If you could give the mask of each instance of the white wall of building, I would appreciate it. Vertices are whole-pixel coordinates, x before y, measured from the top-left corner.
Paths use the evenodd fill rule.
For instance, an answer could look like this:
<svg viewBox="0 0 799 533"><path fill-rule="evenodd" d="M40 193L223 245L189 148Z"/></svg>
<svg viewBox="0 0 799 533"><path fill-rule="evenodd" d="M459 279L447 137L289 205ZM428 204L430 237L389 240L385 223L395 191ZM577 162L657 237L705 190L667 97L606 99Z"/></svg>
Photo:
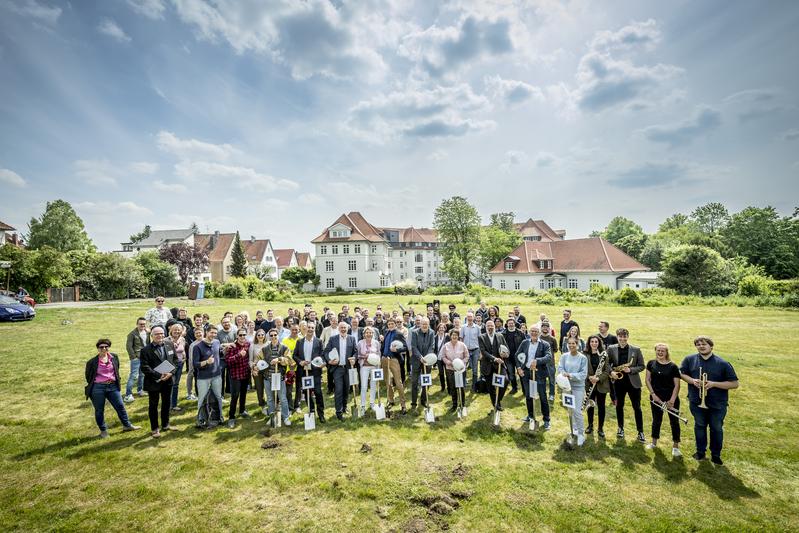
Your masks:
<svg viewBox="0 0 799 533"><path fill-rule="evenodd" d="M496 289L503 290L528 290L532 288L538 290L544 290L555 287L572 288L587 292L592 284L600 284L616 290L618 273L594 272L590 273L568 273L562 278L553 277L547 278L545 274L515 274L511 273L505 274L490 274L491 286Z"/></svg>

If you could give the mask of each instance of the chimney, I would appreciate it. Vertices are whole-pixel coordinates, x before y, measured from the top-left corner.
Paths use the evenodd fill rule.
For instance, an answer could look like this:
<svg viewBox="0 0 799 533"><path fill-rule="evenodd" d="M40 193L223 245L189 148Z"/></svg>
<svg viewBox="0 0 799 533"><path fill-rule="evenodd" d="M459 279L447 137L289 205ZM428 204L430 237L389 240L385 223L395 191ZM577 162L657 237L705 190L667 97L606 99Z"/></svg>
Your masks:
<svg viewBox="0 0 799 533"><path fill-rule="evenodd" d="M215 248L218 241L220 232L218 230L213 233L210 239L210 243L209 250L213 250Z"/></svg>
<svg viewBox="0 0 799 533"><path fill-rule="evenodd" d="M251 234L250 241L253 245L256 241L256 240L255 236L252 236Z"/></svg>

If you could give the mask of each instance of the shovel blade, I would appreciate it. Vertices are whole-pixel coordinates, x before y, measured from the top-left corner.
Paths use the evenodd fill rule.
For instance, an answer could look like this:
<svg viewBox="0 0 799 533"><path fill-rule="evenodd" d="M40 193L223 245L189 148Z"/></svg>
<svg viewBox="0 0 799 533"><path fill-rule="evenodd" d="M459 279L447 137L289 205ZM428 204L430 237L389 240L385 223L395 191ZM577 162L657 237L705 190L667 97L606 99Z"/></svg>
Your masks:
<svg viewBox="0 0 799 533"><path fill-rule="evenodd" d="M493 419L493 425L497 427L501 426L500 425L501 419L501 414L499 411L495 411Z"/></svg>
<svg viewBox="0 0 799 533"><path fill-rule="evenodd" d="M315 415L312 413L306 413L304 416L304 427L306 431L313 430L315 429Z"/></svg>

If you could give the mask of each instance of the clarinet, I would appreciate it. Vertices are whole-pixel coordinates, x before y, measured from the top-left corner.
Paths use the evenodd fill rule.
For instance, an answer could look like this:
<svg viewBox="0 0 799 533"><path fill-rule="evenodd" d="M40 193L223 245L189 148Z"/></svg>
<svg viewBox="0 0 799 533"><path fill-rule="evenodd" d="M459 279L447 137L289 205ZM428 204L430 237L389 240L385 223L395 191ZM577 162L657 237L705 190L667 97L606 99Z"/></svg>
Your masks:
<svg viewBox="0 0 799 533"><path fill-rule="evenodd" d="M592 400L590 398L598 382L597 383L593 383L583 399L581 410L585 410L589 406L593 407L596 403ZM607 351L601 352L599 362L597 366L594 376L598 378L605 363L607 358Z"/></svg>

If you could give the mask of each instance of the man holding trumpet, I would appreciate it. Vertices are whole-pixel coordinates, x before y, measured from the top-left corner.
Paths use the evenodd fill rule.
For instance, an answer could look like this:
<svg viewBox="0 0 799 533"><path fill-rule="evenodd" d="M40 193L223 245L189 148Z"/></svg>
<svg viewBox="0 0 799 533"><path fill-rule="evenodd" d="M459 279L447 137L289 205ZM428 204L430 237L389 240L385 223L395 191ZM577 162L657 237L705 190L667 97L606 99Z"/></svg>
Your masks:
<svg viewBox="0 0 799 533"><path fill-rule="evenodd" d="M699 336L693 341L698 353L687 356L683 359L680 368L681 379L689 384L688 393L690 409L695 421L694 428L696 444L696 452L692 457L697 460L705 460L708 443L707 433L709 426L711 460L714 464L722 465L721 454L723 439L723 424L728 404L728 390L737 388L739 384L737 376L731 364L713 353L714 342L709 336Z"/></svg>

